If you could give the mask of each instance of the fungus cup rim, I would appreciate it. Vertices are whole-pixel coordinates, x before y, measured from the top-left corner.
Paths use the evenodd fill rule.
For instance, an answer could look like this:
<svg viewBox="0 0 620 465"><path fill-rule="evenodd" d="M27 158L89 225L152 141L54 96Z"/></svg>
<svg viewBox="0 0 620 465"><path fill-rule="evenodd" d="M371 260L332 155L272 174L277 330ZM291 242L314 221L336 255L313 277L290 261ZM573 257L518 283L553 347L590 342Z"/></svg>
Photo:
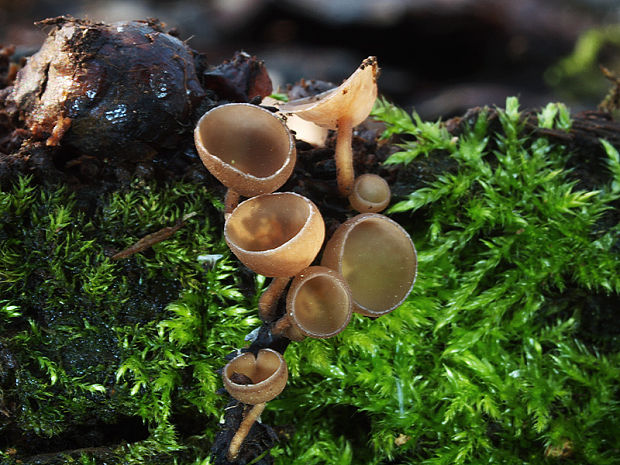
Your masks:
<svg viewBox="0 0 620 465"><path fill-rule="evenodd" d="M348 199L354 209L361 213L377 213L384 210L389 204L391 200L391 192L388 182L382 177L373 173L366 173L357 177L354 182L352 192ZM360 184L366 179L371 179L371 182L378 183L387 188L387 196L380 201L374 201L367 198L360 194ZM362 203L367 203L366 207L362 209Z"/></svg>
<svg viewBox="0 0 620 465"><path fill-rule="evenodd" d="M208 111L201 116L194 129L194 139L197 147L199 142L203 149L198 151L200 157L208 157L213 163L218 164L240 177L250 180L260 186L274 180L290 169L292 174L296 160L296 153L295 138L284 121L270 111L260 106L248 103L242 103L233 102L220 105ZM288 139L288 150L285 162L274 172L268 176L260 177L241 170L206 149L200 129L202 123L209 116L213 117L214 112L224 110L234 106L252 108L252 111L257 110L269 115L279 123ZM238 186L231 186L229 182L225 182L218 176L214 175L218 180L228 188L236 191L244 195L250 191L257 192L257 194L248 194L249 197L273 192L284 184L290 176L290 172L278 186L270 191L258 188L252 189L239 189Z"/></svg>
<svg viewBox="0 0 620 465"><path fill-rule="evenodd" d="M224 367L222 371L222 376L225 388L232 397L241 402L250 405L255 405L260 403L267 402L278 396L285 388L288 377L288 368L284 357L278 352L269 348L265 348L259 350L256 356L251 352L245 352L237 356L228 362ZM255 365L259 363L259 360L264 352L270 356L275 355L280 363L275 371L265 379L256 383L244 384L239 384L232 381L228 373L234 366L234 362L244 358L252 358ZM250 397L262 397L262 399L250 401ZM231 388L237 392L231 392Z"/></svg>
<svg viewBox="0 0 620 465"><path fill-rule="evenodd" d="M228 225L236 210L249 202L255 201L263 197L269 196L292 195L302 199L309 212L303 225L299 229L297 233L285 242L276 247L267 249L252 251L239 246L236 242L234 244L236 248L251 256L258 256L267 253L276 253L286 248L291 243L296 240L299 240L299 234L310 224L314 217L314 215L318 214L322 222L322 217L318 208L311 200L304 196L293 192L274 192L272 193L261 194L245 200L238 205L233 212L230 217L226 219L224 229L224 235L228 243L228 236L227 231ZM314 204L315 208L311 208Z"/></svg>
<svg viewBox="0 0 620 465"><path fill-rule="evenodd" d="M296 328L305 336L313 338L330 338L346 329L351 319L353 311L353 298L348 283L342 275L333 269L323 266L310 266L305 269L295 277L288 293L286 301L287 312ZM345 294L348 301L347 315L339 328L328 333L318 333L310 330L304 327L297 318L295 312L295 307L292 303L293 298L296 297L298 292L304 284L312 280L326 275L335 281L341 291ZM311 272L310 276L303 274Z"/></svg>
<svg viewBox="0 0 620 465"><path fill-rule="evenodd" d="M378 317L390 313L401 305L411 293L417 279L418 269L418 256L416 247L407 231L398 223L385 215L378 213L360 213L341 224L334 234L327 243L325 249L321 263L322 266L326 266L335 270L336 272L341 273L342 259L348 237L355 227L365 221L370 220L374 220L387 222L401 232L408 238L412 248L414 262L413 265L413 275L411 278L411 283L401 300L388 308L377 311L371 309L361 304L356 300L352 289L351 290L353 305L353 311L371 317ZM334 249L332 242L335 238L338 243L338 247ZM332 266L332 259L335 259L335 266Z"/></svg>

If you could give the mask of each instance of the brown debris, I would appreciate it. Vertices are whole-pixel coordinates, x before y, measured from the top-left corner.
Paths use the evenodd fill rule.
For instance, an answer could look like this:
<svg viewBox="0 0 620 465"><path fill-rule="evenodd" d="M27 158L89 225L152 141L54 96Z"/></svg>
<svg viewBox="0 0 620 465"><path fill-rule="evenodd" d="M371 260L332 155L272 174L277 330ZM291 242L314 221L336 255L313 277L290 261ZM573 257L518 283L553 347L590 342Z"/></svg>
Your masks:
<svg viewBox="0 0 620 465"><path fill-rule="evenodd" d="M394 439L394 444L399 447L405 445L411 438L410 436L406 435L405 435L401 433L399 436Z"/></svg>
<svg viewBox="0 0 620 465"><path fill-rule="evenodd" d="M605 67L601 65L601 70L603 74L611 83L612 87L602 102L598 106L599 111L610 113L620 109L620 77Z"/></svg>
<svg viewBox="0 0 620 465"><path fill-rule="evenodd" d="M546 448L545 452L545 456L554 459L564 459L568 458L572 456L574 452L574 447L571 441L567 440L564 440L561 445L550 445Z"/></svg>
<svg viewBox="0 0 620 465"><path fill-rule="evenodd" d="M271 94L273 89L271 80L264 63L255 57L243 52L237 51L231 61L227 60L215 68L205 71L202 76L202 80L205 88L214 91L220 98L229 100L235 102L247 102L257 97L263 98Z"/></svg>
<svg viewBox="0 0 620 465"><path fill-rule="evenodd" d="M111 258L111 260L119 260L143 251L152 246L169 238L181 228L185 224L186 220L196 215L196 213L194 212L184 216L182 220L178 221L174 226L165 227L155 232L145 236L129 247L115 254Z"/></svg>
<svg viewBox="0 0 620 465"><path fill-rule="evenodd" d="M74 19L69 17L47 19L39 24L52 28L40 51L28 59L27 64L19 71L13 88L7 99L8 104L14 103L18 110L20 119L30 129L35 140L46 140L48 145L66 144L80 152L94 155L131 157L157 149L175 148L190 130L195 112L205 96L195 70L196 54L181 40L163 32L163 25L154 20L107 24Z"/></svg>
<svg viewBox="0 0 620 465"><path fill-rule="evenodd" d="M66 132L70 127L72 122L71 118L59 116L58 120L54 126L52 132L50 136L46 141L46 146L58 146L60 143L60 141Z"/></svg>
<svg viewBox="0 0 620 465"><path fill-rule="evenodd" d="M10 45L5 47L0 45L0 89L1 89L12 84L16 76L18 69L18 65L10 60L15 52L15 45Z"/></svg>

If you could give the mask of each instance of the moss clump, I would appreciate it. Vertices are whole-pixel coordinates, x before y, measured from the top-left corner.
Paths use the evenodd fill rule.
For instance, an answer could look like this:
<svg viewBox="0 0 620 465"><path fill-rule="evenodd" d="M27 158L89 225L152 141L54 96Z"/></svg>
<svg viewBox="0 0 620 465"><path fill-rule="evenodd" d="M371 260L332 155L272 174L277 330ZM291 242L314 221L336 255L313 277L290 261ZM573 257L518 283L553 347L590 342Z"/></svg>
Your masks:
<svg viewBox="0 0 620 465"><path fill-rule="evenodd" d="M219 382L216 372L227 353L242 343L244 334L258 324L250 303L238 291L238 280L220 233L221 225L208 219L221 216L206 188L180 183L160 188L138 183L126 192L119 192L102 200L94 214L88 215L78 207L79 201L63 187L50 189L34 186L28 177L19 179L11 191L0 193L0 296L0 349L3 353L0 374L0 449L5 460L27 460L30 455L83 448L98 448L97 453L119 457L119 463L142 463L189 448L188 437L195 434L202 454L206 456L223 402L215 392ZM150 232L171 225L190 212L196 213L175 235L144 252L117 262L108 258Z"/></svg>
<svg viewBox="0 0 620 465"><path fill-rule="evenodd" d="M400 135L403 149L387 161L399 166L399 192L407 193L391 209L392 216L408 228L419 250L420 272L412 296L396 311L373 322L356 314L346 331L330 340L307 340L289 347L285 355L291 373L289 385L262 416L287 439L271 452L279 464L500 463L620 464L620 440L616 433L620 416L620 329L616 321L620 289L620 157L613 145L601 140L601 170L608 172L600 186L585 190L567 165L575 164L571 152L525 124L516 99L508 99L505 109L480 112L456 138L443 124L425 122L381 101L374 114L389 125L385 136ZM56 453L45 463L149 463L206 464L225 400L215 392L222 385L217 374L230 350L244 346L244 335L258 325L252 288L241 294L242 277L221 239L221 213L204 187L180 183L160 187L138 184L131 190L103 198L94 212L83 212L67 189L44 189L23 178L0 196L0 454L5 463L40 463L33 451ZM112 254L191 212L198 212L173 237L123 261L110 261ZM565 107L552 103L536 116L538 128L569 132L572 120ZM107 424L118 433L104 433Z"/></svg>
<svg viewBox="0 0 620 465"><path fill-rule="evenodd" d="M299 430L282 450L284 463L298 456L294 463L414 463L437 464L492 463L548 463L561 457L565 463L620 464L620 441L616 433L620 416L620 329L616 323L620 288L619 160L617 150L603 142L610 171L609 182L596 191L581 191L565 166L571 154L525 127L515 99L509 99L494 129L490 129L488 112L482 112L457 139L440 124L424 122L382 101L374 113L388 124L386 135L403 134L408 141L387 163L408 164L407 171L414 174L417 165L426 166L425 157L450 157L451 172L436 173L434 179L390 208L402 222L409 223L420 254L420 275L409 300L392 314L372 322L359 317L334 341L309 340L288 349L286 356L293 377L288 388L270 410L273 424L295 424ZM569 131L571 119L565 107L551 104L537 114L539 127ZM592 335L592 327L609 329Z"/></svg>

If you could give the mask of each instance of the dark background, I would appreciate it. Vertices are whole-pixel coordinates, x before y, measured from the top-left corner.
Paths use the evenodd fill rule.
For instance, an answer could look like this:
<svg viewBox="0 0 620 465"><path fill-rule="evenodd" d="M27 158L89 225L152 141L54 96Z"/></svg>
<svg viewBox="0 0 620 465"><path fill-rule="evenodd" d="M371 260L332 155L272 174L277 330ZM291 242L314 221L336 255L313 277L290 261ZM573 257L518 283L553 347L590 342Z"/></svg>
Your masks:
<svg viewBox="0 0 620 465"><path fill-rule="evenodd" d="M609 86L598 69L600 63L620 75L620 0L284 0L136 1L72 1L0 0L0 45L16 44L21 55L36 51L46 32L33 24L37 20L65 14L104 21L157 18L176 30L194 49L206 54L209 63L215 65L228 58L237 50L244 50L264 60L276 86L295 82L301 78L326 80L339 83L368 55L377 55L382 70L379 82L380 91L406 109L414 107L426 118L446 117L461 113L469 107L486 104L503 104L506 96L519 95L523 106L536 107L554 100L566 101L574 110L593 108L604 96ZM576 68L560 61L572 53L579 37L593 37L588 43L594 59Z"/></svg>

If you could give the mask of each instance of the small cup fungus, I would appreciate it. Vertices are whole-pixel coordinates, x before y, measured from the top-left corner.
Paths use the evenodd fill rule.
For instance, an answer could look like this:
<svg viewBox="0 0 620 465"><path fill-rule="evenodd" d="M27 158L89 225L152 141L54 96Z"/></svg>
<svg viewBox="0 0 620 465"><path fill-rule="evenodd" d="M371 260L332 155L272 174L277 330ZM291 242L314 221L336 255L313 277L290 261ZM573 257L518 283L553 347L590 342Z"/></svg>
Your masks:
<svg viewBox="0 0 620 465"><path fill-rule="evenodd" d="M315 258L323 243L325 231L323 219L316 205L308 199L298 194L287 192L278 192L250 198L239 204L225 223L224 234L231 251L249 268L259 274L270 277L292 277L308 266Z"/></svg>
<svg viewBox="0 0 620 465"><path fill-rule="evenodd" d="M281 393L285 387L288 377L288 369L285 361L281 354L271 349L260 349L256 357L250 352L243 353L232 360L224 367L222 375L225 388L233 398L243 403L254 405L242 421L237 431L231 440L228 453L229 460L234 460L237 456L243 441L249 432L253 423L259 418L265 407L265 403L271 400Z"/></svg>
<svg viewBox="0 0 620 465"><path fill-rule="evenodd" d="M355 180L352 192L349 197L349 201L352 207L357 211L361 213L375 213L383 211L389 204L391 197L391 192L388 183L381 177L375 174L368 173L357 177Z"/></svg>
<svg viewBox="0 0 620 465"><path fill-rule="evenodd" d="M415 281L417 270L417 255L414 245L406 231L394 221L380 214L369 213L358 215L344 222L336 231L326 245L321 264L341 273L349 285L353 299L353 311L367 316L376 317L389 313L400 305L409 294Z"/></svg>
<svg viewBox="0 0 620 465"><path fill-rule="evenodd" d="M195 145L203 163L212 174L230 190L227 196L227 214L235 207L239 194L248 197L273 192L283 185L291 175L296 159L294 139L287 127L280 119L267 110L258 106L244 103L232 103L219 106L204 114L198 122L194 132Z"/></svg>
<svg viewBox="0 0 620 465"><path fill-rule="evenodd" d="M256 357L250 352L246 352L233 359L224 367L222 376L225 388L231 396L243 403L253 405L266 402L273 399L282 392L286 384L288 376L287 366L281 354L271 349L260 349ZM250 384L235 383L235 373L245 376L251 380Z"/></svg>
<svg viewBox="0 0 620 465"><path fill-rule="evenodd" d="M312 263L323 244L325 229L323 219L316 205L305 197L294 193L281 192L256 196L240 203L225 222L224 236L230 249L247 267L264 276L276 278L262 296L259 305L262 317L267 321L272 320L275 303L290 279Z"/></svg>
<svg viewBox="0 0 620 465"><path fill-rule="evenodd" d="M350 290L348 285L342 276L329 268L321 266L310 266L297 275L292 282L287 295L286 303L287 313L274 326L272 333L282 332L293 340L301 340L306 336L316 338L326 338L334 336L346 328L350 320L352 311L352 299Z"/></svg>
<svg viewBox="0 0 620 465"><path fill-rule="evenodd" d="M291 101L281 106L280 110L284 113L295 114L320 126L338 131L335 152L338 188L342 196L348 197L352 190L354 179L352 144L352 128L365 120L369 115L377 96L377 85L376 81L378 70L376 57L367 57L356 71L339 86L326 92L310 97Z"/></svg>

